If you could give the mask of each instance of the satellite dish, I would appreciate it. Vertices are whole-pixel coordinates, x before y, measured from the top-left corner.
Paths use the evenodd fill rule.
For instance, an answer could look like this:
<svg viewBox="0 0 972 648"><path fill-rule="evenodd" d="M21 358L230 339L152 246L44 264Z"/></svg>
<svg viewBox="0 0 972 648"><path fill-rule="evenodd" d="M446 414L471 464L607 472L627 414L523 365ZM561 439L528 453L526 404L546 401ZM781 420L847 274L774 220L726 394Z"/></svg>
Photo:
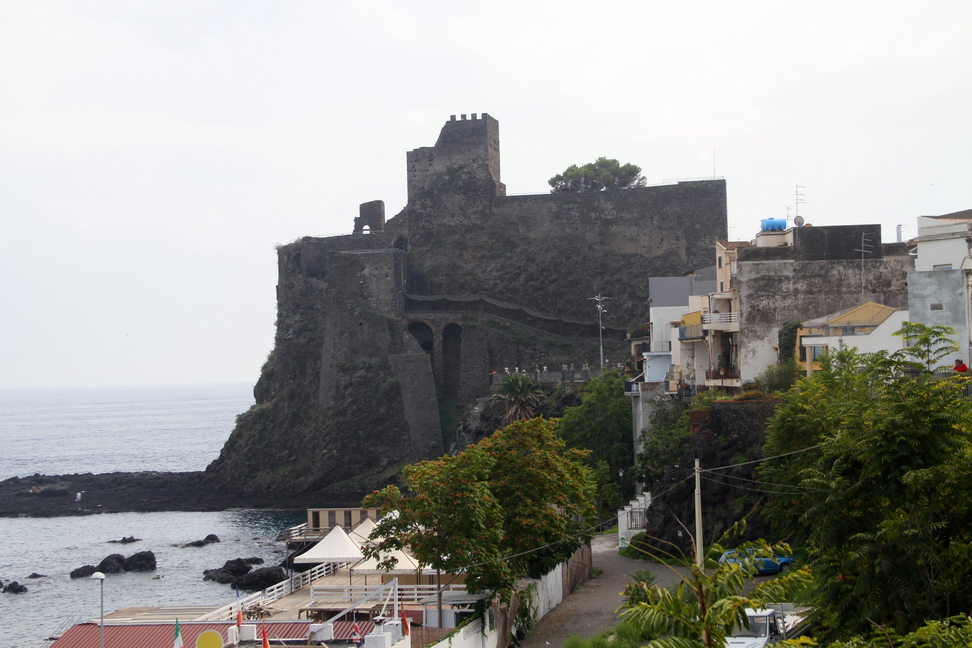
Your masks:
<svg viewBox="0 0 972 648"><path fill-rule="evenodd" d="M804 218L801 216L797 215L794 219L794 225L797 227L802 227L804 224Z"/></svg>

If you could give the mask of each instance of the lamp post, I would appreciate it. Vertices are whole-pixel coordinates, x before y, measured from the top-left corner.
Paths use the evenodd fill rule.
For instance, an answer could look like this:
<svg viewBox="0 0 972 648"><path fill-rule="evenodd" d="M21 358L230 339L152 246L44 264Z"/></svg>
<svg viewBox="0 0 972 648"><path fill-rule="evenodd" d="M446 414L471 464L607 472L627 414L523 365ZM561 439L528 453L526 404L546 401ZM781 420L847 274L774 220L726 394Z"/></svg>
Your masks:
<svg viewBox="0 0 972 648"><path fill-rule="evenodd" d="M600 360L600 368L603 373L604 367L603 340L603 331L602 316L605 311L602 301L612 299L609 297L605 297L600 294L596 295L596 296L588 299L596 301L596 305L598 312L599 334Z"/></svg>
<svg viewBox="0 0 972 648"><path fill-rule="evenodd" d="M104 586L105 574L101 572L94 572L90 577L90 578L99 580L101 584L100 589L100 627L99 631L100 641L100 648L104 648L105 644L104 635Z"/></svg>

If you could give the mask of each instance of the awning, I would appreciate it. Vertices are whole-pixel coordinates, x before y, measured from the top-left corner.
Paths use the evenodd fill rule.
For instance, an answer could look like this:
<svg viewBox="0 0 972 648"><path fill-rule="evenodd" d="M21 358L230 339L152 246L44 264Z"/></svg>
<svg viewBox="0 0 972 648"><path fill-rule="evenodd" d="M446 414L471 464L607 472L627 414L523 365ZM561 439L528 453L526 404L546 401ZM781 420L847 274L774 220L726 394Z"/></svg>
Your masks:
<svg viewBox="0 0 972 648"><path fill-rule="evenodd" d="M377 526L376 522L368 516L352 529L351 534L349 534L352 540L359 548L370 543L369 537L372 532Z"/></svg>
<svg viewBox="0 0 972 648"><path fill-rule="evenodd" d="M390 556L396 557L397 561L395 567L390 570L381 569L378 564L380 560L375 558L371 558L352 566L351 570L356 573L369 574L406 574L420 572L419 564L415 558L401 550L396 550L387 554L383 554L381 558L383 560Z"/></svg>
<svg viewBox="0 0 972 648"><path fill-rule="evenodd" d="M358 545L351 539L341 526L333 526L325 536L306 552L294 558L292 563L299 564L338 563L351 563L362 560L363 556Z"/></svg>

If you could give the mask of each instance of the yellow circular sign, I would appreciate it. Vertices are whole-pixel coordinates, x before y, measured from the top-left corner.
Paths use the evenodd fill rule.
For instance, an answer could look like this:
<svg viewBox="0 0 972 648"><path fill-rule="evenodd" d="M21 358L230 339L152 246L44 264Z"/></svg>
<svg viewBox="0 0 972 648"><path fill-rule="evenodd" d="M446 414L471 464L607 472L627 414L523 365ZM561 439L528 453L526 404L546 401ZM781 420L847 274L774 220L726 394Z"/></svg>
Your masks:
<svg viewBox="0 0 972 648"><path fill-rule="evenodd" d="M196 642L196 648L223 648L224 644L222 636L219 632L212 630L207 630L200 634Z"/></svg>

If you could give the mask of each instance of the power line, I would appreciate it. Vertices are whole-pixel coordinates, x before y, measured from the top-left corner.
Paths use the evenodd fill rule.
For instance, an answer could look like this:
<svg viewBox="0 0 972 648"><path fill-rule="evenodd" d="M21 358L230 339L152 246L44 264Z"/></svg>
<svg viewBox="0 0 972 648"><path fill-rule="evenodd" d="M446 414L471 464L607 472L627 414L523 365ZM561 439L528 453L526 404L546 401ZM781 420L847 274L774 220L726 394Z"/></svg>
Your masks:
<svg viewBox="0 0 972 648"><path fill-rule="evenodd" d="M728 465L712 468L702 469L701 472L709 472L734 468L759 463L792 455L816 449L820 447L819 445L815 445L803 449L769 457L736 464Z"/></svg>

